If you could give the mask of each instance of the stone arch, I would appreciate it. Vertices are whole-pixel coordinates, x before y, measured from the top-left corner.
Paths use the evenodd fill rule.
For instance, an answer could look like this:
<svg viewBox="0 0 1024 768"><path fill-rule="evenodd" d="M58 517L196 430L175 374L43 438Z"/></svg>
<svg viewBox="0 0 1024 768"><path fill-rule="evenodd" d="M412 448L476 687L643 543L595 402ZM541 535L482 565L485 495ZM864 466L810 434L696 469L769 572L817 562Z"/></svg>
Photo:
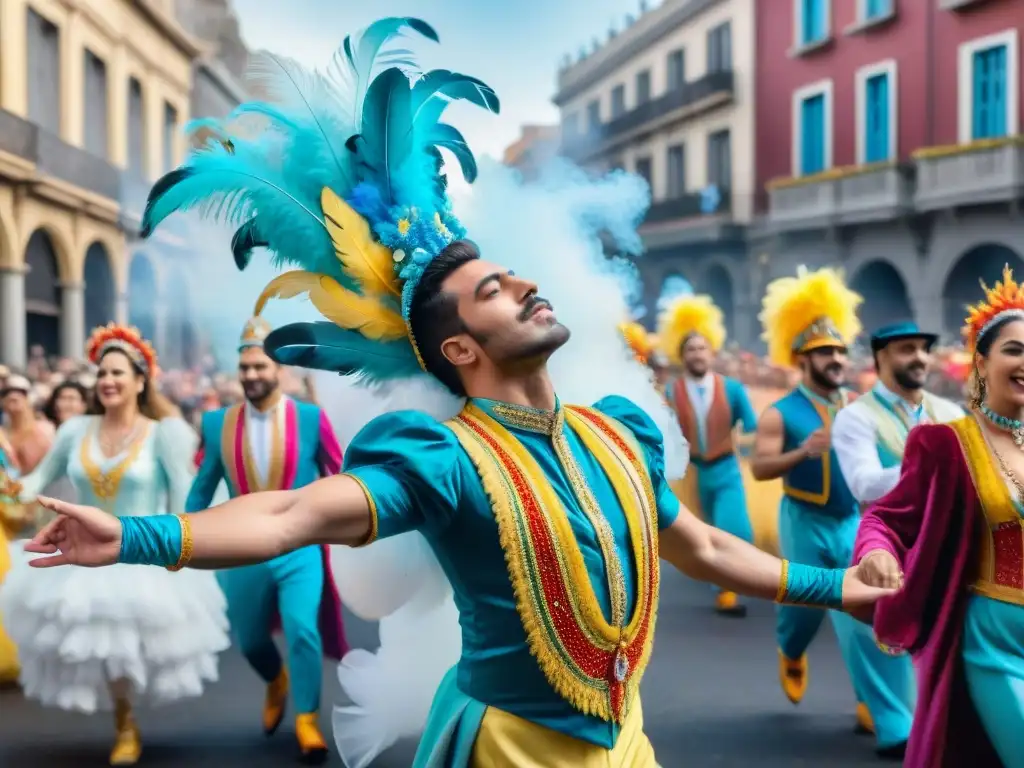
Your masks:
<svg viewBox="0 0 1024 768"><path fill-rule="evenodd" d="M705 275L705 291L722 311L724 318L724 324L729 338L735 338L735 306L733 278L729 270L720 264L711 265Z"/></svg>
<svg viewBox="0 0 1024 768"><path fill-rule="evenodd" d="M190 367L199 360L197 347L198 335L192 313L189 284L182 269L173 269L168 276L163 297L164 303L167 309L166 322L166 332L161 342L165 349L160 351L161 356L168 361L167 367Z"/></svg>
<svg viewBox="0 0 1024 768"><path fill-rule="evenodd" d="M18 264L20 255L17 251L16 242L16 233L11 219L7 214L2 204L0 204L0 266L5 267L13 267Z"/></svg>
<svg viewBox="0 0 1024 768"><path fill-rule="evenodd" d="M25 285L26 341L29 351L36 346L40 346L49 354L60 354L60 319L62 304L60 256L48 229L38 228L31 234L26 245L24 259L26 268Z"/></svg>
<svg viewBox="0 0 1024 768"><path fill-rule="evenodd" d="M887 260L877 259L864 264L854 275L850 283L851 288L865 298L859 312L862 324L866 332L870 333L882 326L895 322L913 319L914 315L906 283L897 268Z"/></svg>
<svg viewBox="0 0 1024 768"><path fill-rule="evenodd" d="M111 254L102 242L95 241L86 249L83 268L85 319L87 333L97 326L105 325L116 319L116 306L117 288Z"/></svg>
<svg viewBox="0 0 1024 768"><path fill-rule="evenodd" d="M157 311L158 299L156 271L152 261L146 253L140 251L131 255L128 273L128 319L130 324L135 326L145 338L152 342L156 342L157 326ZM162 350L157 350L158 356Z"/></svg>
<svg viewBox="0 0 1024 768"><path fill-rule="evenodd" d="M966 313L966 306L980 299L979 279L990 286L1000 279L1004 265L1009 265L1016 275L1024 275L1024 259L1014 250L1007 246L996 243L979 244L965 252L955 261L946 278L942 292L943 306L943 331L948 338L958 338Z"/></svg>

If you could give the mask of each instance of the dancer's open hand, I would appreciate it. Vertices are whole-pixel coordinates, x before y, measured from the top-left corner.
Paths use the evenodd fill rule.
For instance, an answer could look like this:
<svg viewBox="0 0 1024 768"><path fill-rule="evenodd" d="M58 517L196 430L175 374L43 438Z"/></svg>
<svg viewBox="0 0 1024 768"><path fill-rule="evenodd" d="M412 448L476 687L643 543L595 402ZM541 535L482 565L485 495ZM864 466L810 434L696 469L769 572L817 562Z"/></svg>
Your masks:
<svg viewBox="0 0 1024 768"><path fill-rule="evenodd" d="M57 513L58 517L39 532L25 547L26 551L49 556L32 559L29 564L34 567L49 567L71 564L90 567L109 565L118 562L120 551L122 530L120 521L116 517L97 508L74 504L46 497L38 497L37 502L43 507Z"/></svg>

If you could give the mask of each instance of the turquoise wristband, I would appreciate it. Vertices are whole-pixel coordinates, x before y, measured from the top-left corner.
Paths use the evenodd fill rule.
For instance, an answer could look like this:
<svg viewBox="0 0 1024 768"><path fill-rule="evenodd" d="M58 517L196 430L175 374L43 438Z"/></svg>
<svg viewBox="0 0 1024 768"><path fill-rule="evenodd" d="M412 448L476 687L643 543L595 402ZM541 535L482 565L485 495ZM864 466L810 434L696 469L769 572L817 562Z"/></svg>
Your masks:
<svg viewBox="0 0 1024 768"><path fill-rule="evenodd" d="M129 516L121 517L122 535L119 562L127 564L154 565L164 567L173 567L178 563L182 550L182 526L176 515L157 515L155 516Z"/></svg>
<svg viewBox="0 0 1024 768"><path fill-rule="evenodd" d="M786 604L835 609L842 609L843 581L846 569L828 569L783 561L783 579L776 602Z"/></svg>

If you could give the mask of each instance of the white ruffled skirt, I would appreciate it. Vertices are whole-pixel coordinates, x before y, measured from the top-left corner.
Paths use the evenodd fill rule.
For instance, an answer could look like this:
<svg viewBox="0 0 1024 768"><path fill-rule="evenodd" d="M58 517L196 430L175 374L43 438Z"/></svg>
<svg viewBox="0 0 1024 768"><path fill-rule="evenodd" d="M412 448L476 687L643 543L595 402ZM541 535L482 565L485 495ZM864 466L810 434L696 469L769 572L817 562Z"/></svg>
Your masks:
<svg viewBox="0 0 1024 768"><path fill-rule="evenodd" d="M120 564L104 568L60 567L38 570L27 565L29 555L16 545L12 547L13 567L0 588L0 609L6 631L17 646L21 667L20 681L25 695L46 705L89 713L113 707L107 681L124 680L130 684L133 703L156 705L201 695L206 683L218 680L218 653L230 647L225 599L212 572L188 570L173 573L161 568Z"/></svg>

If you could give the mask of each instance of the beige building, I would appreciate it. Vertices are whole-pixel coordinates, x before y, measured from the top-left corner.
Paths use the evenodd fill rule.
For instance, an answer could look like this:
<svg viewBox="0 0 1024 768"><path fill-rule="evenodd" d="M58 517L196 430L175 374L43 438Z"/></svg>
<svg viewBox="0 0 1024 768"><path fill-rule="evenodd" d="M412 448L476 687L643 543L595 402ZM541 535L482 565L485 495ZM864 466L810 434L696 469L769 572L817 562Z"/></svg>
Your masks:
<svg viewBox="0 0 1024 768"><path fill-rule="evenodd" d="M562 152L585 167L600 171L618 167L645 177L651 187L652 205L641 230L647 253L639 262L644 280L645 303L651 307L666 280L684 275L697 291L710 293L726 312L727 319L749 308L733 298L745 295L745 229L753 217L755 195L754 134L754 75L755 25L754 0L664 0L660 6L649 11L642 2L638 18L627 17L624 28L610 32L605 43L594 46L563 66L559 74L555 102L561 111Z"/></svg>
<svg viewBox="0 0 1024 768"><path fill-rule="evenodd" d="M504 150L502 163L516 169L521 175L524 181L533 181L558 154L560 139L560 128L554 125L522 125L520 138Z"/></svg>
<svg viewBox="0 0 1024 768"><path fill-rule="evenodd" d="M185 275L167 272L157 255L159 240L140 248L135 241L141 204L149 184L181 161L186 150L182 127L190 118L193 69L204 48L175 21L173 0L1 0L0 9L0 360L17 366L25 362L27 348L40 344L49 351L79 357L89 328L110 320L133 321L160 344L170 327L185 321L160 310L160 286L180 284Z"/></svg>

